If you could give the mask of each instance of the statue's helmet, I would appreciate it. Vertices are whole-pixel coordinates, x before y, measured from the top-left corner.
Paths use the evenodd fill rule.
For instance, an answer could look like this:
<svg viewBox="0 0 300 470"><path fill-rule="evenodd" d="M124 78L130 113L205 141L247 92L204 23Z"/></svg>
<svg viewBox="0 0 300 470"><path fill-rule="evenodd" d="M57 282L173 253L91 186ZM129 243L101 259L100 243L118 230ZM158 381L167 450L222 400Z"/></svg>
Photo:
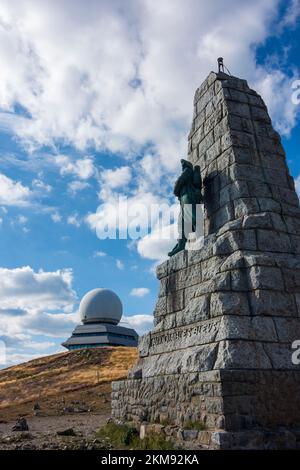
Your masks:
<svg viewBox="0 0 300 470"><path fill-rule="evenodd" d="M181 159L181 164L183 168L188 168L193 169L193 165L188 161L184 159Z"/></svg>

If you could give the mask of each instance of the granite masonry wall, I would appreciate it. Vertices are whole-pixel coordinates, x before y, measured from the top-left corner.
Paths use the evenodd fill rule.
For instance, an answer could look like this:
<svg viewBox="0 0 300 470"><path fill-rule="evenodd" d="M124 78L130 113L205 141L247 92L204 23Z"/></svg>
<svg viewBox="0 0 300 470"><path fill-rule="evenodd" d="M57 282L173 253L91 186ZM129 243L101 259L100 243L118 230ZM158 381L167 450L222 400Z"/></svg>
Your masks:
<svg viewBox="0 0 300 470"><path fill-rule="evenodd" d="M188 157L193 164L199 165L204 183L205 219L205 237L202 249L181 252L157 267L157 276L160 282L159 295L154 313L155 328L139 340L139 361L130 372L128 380L113 383L112 400L112 414L114 418L128 421L171 422L183 425L187 421L202 421L208 429L238 432L249 429L274 429L279 426L293 427L300 424L300 366L292 363L292 342L300 338L300 210L293 180L289 173L279 135L274 130L262 97L249 88L246 81L223 74L211 73L195 94L193 122L189 136Z"/></svg>

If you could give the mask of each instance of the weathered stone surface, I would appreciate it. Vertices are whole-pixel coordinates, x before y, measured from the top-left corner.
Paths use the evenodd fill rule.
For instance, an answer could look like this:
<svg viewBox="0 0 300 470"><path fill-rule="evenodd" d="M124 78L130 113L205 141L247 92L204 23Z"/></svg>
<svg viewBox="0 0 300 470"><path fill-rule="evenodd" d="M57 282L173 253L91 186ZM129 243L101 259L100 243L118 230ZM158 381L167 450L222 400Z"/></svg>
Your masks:
<svg viewBox="0 0 300 470"><path fill-rule="evenodd" d="M253 315L261 315L284 316L297 316L297 311L294 297L285 292L280 292L265 290L257 290L250 293L250 297L251 311Z"/></svg>
<svg viewBox="0 0 300 470"><path fill-rule="evenodd" d="M247 317L228 315L222 317L216 338L216 341L235 339L255 340L259 341L276 342L278 338L277 337L275 326L272 318L262 317Z"/></svg>
<svg viewBox="0 0 300 470"><path fill-rule="evenodd" d="M262 251L281 252L291 252L291 246L290 239L288 234L283 233L272 230L268 230L258 229L257 231L258 249Z"/></svg>
<svg viewBox="0 0 300 470"><path fill-rule="evenodd" d="M143 378L150 377L155 377L156 375L183 374L193 372L210 370L213 368L216 358L217 348L217 344L213 343L197 346L196 346L185 349L172 352L167 352L163 354L156 354L152 356L148 356L144 358L143 367Z"/></svg>
<svg viewBox="0 0 300 470"><path fill-rule="evenodd" d="M284 287L283 280L281 272L279 268L270 267L262 266L253 266L250 270L250 276L251 286L253 290L260 289L271 289L281 291L285 288Z"/></svg>
<svg viewBox="0 0 300 470"><path fill-rule="evenodd" d="M237 340L233 341L226 340L219 343L218 355L214 367L217 369L229 368L236 369L268 369L272 368L272 364L269 358L269 356L265 351L263 345L259 342Z"/></svg>
<svg viewBox="0 0 300 470"><path fill-rule="evenodd" d="M256 250L256 241L255 232L252 230L237 230L232 232L227 232L218 239L214 245L213 250L214 255L228 255L237 250Z"/></svg>
<svg viewBox="0 0 300 470"><path fill-rule="evenodd" d="M138 346L139 352L140 357L144 357L148 355L149 353L149 351L151 339L150 333L148 333L140 337Z"/></svg>
<svg viewBox="0 0 300 470"><path fill-rule="evenodd" d="M295 340L300 339L300 324L299 319L291 318L287 318L277 317L279 318L274 318L274 322L276 326L276 329L279 341L287 343L291 345Z"/></svg>
<svg viewBox="0 0 300 470"><path fill-rule="evenodd" d="M247 298L246 294L237 293L233 292L216 292L211 295L210 304L210 313L212 317L224 315L248 315L250 314L248 298Z"/></svg>
<svg viewBox="0 0 300 470"><path fill-rule="evenodd" d="M200 320L204 320L208 318L209 314L209 299L207 295L203 295L192 299L188 302L184 311L182 312L177 312L176 317L176 325L179 326L185 325L198 322Z"/></svg>

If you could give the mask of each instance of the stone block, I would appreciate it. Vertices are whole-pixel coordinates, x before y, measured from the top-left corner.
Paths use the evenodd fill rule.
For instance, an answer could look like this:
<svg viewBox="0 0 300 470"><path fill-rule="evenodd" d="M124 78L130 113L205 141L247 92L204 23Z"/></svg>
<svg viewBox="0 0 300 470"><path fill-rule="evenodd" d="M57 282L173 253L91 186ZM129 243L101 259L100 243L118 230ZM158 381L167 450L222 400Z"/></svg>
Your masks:
<svg viewBox="0 0 300 470"><path fill-rule="evenodd" d="M198 441L201 446L209 446L211 439L211 431L199 431L198 436Z"/></svg>
<svg viewBox="0 0 300 470"><path fill-rule="evenodd" d="M216 138L218 139L210 146L206 152L206 165L208 165L216 159L221 153L221 140L220 138Z"/></svg>
<svg viewBox="0 0 300 470"><path fill-rule="evenodd" d="M300 340L300 318L283 318L279 317L274 319L275 323L279 341L291 344L296 340Z"/></svg>
<svg viewBox="0 0 300 470"><path fill-rule="evenodd" d="M273 197L281 202L280 191L279 187L284 189L289 190L289 182L287 172L286 170L280 170L268 168L264 169L265 180L266 182L271 184L272 186ZM276 186L278 186L277 190L276 191ZM287 201L282 201L285 202Z"/></svg>
<svg viewBox="0 0 300 470"><path fill-rule="evenodd" d="M271 123L271 120L268 114L267 110L257 106L251 106L251 115L253 120L266 122L267 123Z"/></svg>
<svg viewBox="0 0 300 470"><path fill-rule="evenodd" d="M156 276L159 280L166 276L167 276L168 272L168 265L169 261L168 260L164 262L157 265L156 270Z"/></svg>
<svg viewBox="0 0 300 470"><path fill-rule="evenodd" d="M234 214L233 209L231 204L226 204L218 210L216 212L213 217L213 221L215 229L217 230L229 221L233 219L234 218Z"/></svg>
<svg viewBox="0 0 300 470"><path fill-rule="evenodd" d="M186 250L184 250L180 252L169 258L168 263L168 274L171 274L187 267L187 254Z"/></svg>
<svg viewBox="0 0 300 470"><path fill-rule="evenodd" d="M255 213L259 211L259 207L256 198L241 198L234 200L234 212L235 218L238 218L246 215Z"/></svg>
<svg viewBox="0 0 300 470"><path fill-rule="evenodd" d="M194 132L191 138L191 149L193 150L198 147L199 143L201 142L205 135L204 132L204 124L203 124Z"/></svg>
<svg viewBox="0 0 300 470"><path fill-rule="evenodd" d="M273 195L274 199L276 197L282 203L286 203L292 205L296 207L299 207L299 200L296 192L293 190L280 186L277 188L277 192ZM285 177L286 176L286 172L284 172Z"/></svg>
<svg viewBox="0 0 300 470"><path fill-rule="evenodd" d="M206 136L205 136L203 140L199 143L198 148L199 158L206 153L207 150L212 146L214 142L214 138L213 131L212 131Z"/></svg>
<svg viewBox="0 0 300 470"><path fill-rule="evenodd" d="M235 155L233 151L233 149L229 148L229 149L222 153L217 159L217 171L220 172L221 172L229 167L235 160Z"/></svg>
<svg viewBox="0 0 300 470"><path fill-rule="evenodd" d="M170 313L178 311L183 309L184 307L184 291L182 290L178 290L180 291L175 291L168 295L167 296L167 313Z"/></svg>
<svg viewBox="0 0 300 470"><path fill-rule="evenodd" d="M247 182L252 181L265 182L265 177L261 167L257 165L243 164L234 164L230 166L229 171L229 178L232 180L246 180Z"/></svg>
<svg viewBox="0 0 300 470"><path fill-rule="evenodd" d="M217 238L227 232L232 231L232 232L238 230L242 228L242 221L239 219L235 220L233 220L228 222L221 227L216 234L217 236Z"/></svg>
<svg viewBox="0 0 300 470"><path fill-rule="evenodd" d="M219 342L218 357L213 368L220 369L268 369L272 368L272 364L262 344L258 341L232 340Z"/></svg>
<svg viewBox="0 0 300 470"><path fill-rule="evenodd" d="M152 434L162 434L164 430L164 426L162 424L154 423L142 423L140 426L140 439L143 440L145 439L147 435Z"/></svg>
<svg viewBox="0 0 300 470"><path fill-rule="evenodd" d="M214 137L215 141L216 141L222 137L228 130L229 129L228 122L228 117L223 118L223 119L218 122L217 123L215 117L210 117L207 125L210 126L211 126L212 122L214 125L211 127L210 127L210 131L213 127L214 131ZM221 106L220 109L222 109Z"/></svg>
<svg viewBox="0 0 300 470"><path fill-rule="evenodd" d="M145 334L139 338L138 348L140 357L144 357L148 355L151 341L151 337L150 333L147 333Z"/></svg>
<svg viewBox="0 0 300 470"><path fill-rule="evenodd" d="M183 312L178 312L176 316L176 322L177 326L189 324L197 322L201 320L205 320L209 318L209 304L207 295L202 295L202 296L194 298L186 302L186 306Z"/></svg>
<svg viewBox="0 0 300 470"><path fill-rule="evenodd" d="M266 152L261 152L260 155L261 162L264 167L267 168L275 169L283 171L287 171L286 163L285 160L282 155L278 154L273 154Z"/></svg>
<svg viewBox="0 0 300 470"><path fill-rule="evenodd" d="M272 196L272 192L269 185L267 183L249 180L247 183L249 191L249 196L254 196L258 198L271 198ZM280 209L280 204L279 206L279 211Z"/></svg>
<svg viewBox="0 0 300 470"><path fill-rule="evenodd" d="M294 269L284 269L282 270L284 278L285 287L287 291L287 292L291 292L300 293L300 270L298 269L292 268Z"/></svg>
<svg viewBox="0 0 300 470"><path fill-rule="evenodd" d="M154 317L159 317L166 314L167 312L167 297L165 296L163 297L158 297L154 311Z"/></svg>
<svg viewBox="0 0 300 470"><path fill-rule="evenodd" d="M264 198L262 197L258 199L259 206L261 211L264 212L272 212L281 213L281 206L278 202L271 198Z"/></svg>
<svg viewBox="0 0 300 470"><path fill-rule="evenodd" d="M285 292L280 292L265 290L259 290L250 293L250 297L251 311L253 315L289 316L297 316L297 311L295 301L293 297L289 294Z"/></svg>
<svg viewBox="0 0 300 470"><path fill-rule="evenodd" d="M202 261L201 265L202 279L204 281L208 281L218 273L223 262L222 258L214 256L215 257L212 257Z"/></svg>
<svg viewBox="0 0 300 470"><path fill-rule="evenodd" d="M291 246L290 239L288 235L284 233L278 232L274 230L270 230L258 229L257 232L257 237L258 249L262 251L271 252L291 252Z"/></svg>
<svg viewBox="0 0 300 470"><path fill-rule="evenodd" d="M245 261L245 256L243 251L238 250L228 256L227 256L220 258L221 260L220 271L225 271L240 268L242 268L246 266Z"/></svg>
<svg viewBox="0 0 300 470"><path fill-rule="evenodd" d="M294 370L300 369L300 365L294 365L292 362L292 353L293 351L290 344L270 343L266 343L264 346L264 350L269 358L273 368L278 370L283 369L283 370L288 369L296 369Z"/></svg>
<svg viewBox="0 0 300 470"><path fill-rule="evenodd" d="M213 447L225 450L227 450L232 448L232 434L228 432L224 431L217 431L211 433L211 442Z"/></svg>
<svg viewBox="0 0 300 470"><path fill-rule="evenodd" d="M248 274L248 270L244 268L240 269L236 269L231 271L231 286L233 291L246 291L250 290L250 286Z"/></svg>
<svg viewBox="0 0 300 470"><path fill-rule="evenodd" d="M244 118L251 119L250 109L248 104L235 101L228 101L230 100L226 101L225 109L225 113L231 115L236 115Z"/></svg>
<svg viewBox="0 0 300 470"><path fill-rule="evenodd" d="M266 212L261 212L263 213L258 213L249 215L245 215L242 226L246 229L257 228L261 228L270 229L274 228L270 214Z"/></svg>
<svg viewBox="0 0 300 470"><path fill-rule="evenodd" d="M250 315L248 300L246 294L233 292L216 292L211 295L210 304L210 313L212 317L224 315Z"/></svg>
<svg viewBox="0 0 300 470"><path fill-rule="evenodd" d="M256 238L254 230L237 230L235 231L226 233L218 238L213 248L213 253L216 255L228 255L237 250L256 250Z"/></svg>
<svg viewBox="0 0 300 470"><path fill-rule="evenodd" d="M288 215L284 215L283 217L284 221L283 223L285 223L288 233L299 235L300 233L300 218L296 217L292 217Z"/></svg>
<svg viewBox="0 0 300 470"><path fill-rule="evenodd" d="M262 266L253 266L250 270L250 279L251 285L254 290L259 289L270 289L280 291L284 291L284 286L281 272L279 268Z"/></svg>

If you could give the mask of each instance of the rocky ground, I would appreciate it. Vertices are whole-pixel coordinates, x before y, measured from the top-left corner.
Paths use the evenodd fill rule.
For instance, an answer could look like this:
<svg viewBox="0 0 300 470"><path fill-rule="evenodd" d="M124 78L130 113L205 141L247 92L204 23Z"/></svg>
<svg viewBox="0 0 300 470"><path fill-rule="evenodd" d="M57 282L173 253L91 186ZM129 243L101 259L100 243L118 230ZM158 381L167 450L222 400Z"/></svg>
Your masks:
<svg viewBox="0 0 300 470"><path fill-rule="evenodd" d="M110 413L106 412L102 413L87 412L83 413L66 414L59 416L32 416L26 418L29 429L28 431L11 431L17 421L12 421L5 423L0 423L0 450L51 449L109 449L110 445L108 441L95 438L95 433L97 429L106 423Z"/></svg>
<svg viewBox="0 0 300 470"><path fill-rule="evenodd" d="M44 357L30 361L26 363L0 370L0 449L79 449L106 448L110 446L107 440L95 440L95 433L109 418L111 410L111 381L126 378L128 370L136 360L137 354L136 348L117 347L113 348L106 347L89 350L78 350ZM16 421L22 417L26 419L30 431L12 431ZM69 436L59 434L69 430Z"/></svg>

